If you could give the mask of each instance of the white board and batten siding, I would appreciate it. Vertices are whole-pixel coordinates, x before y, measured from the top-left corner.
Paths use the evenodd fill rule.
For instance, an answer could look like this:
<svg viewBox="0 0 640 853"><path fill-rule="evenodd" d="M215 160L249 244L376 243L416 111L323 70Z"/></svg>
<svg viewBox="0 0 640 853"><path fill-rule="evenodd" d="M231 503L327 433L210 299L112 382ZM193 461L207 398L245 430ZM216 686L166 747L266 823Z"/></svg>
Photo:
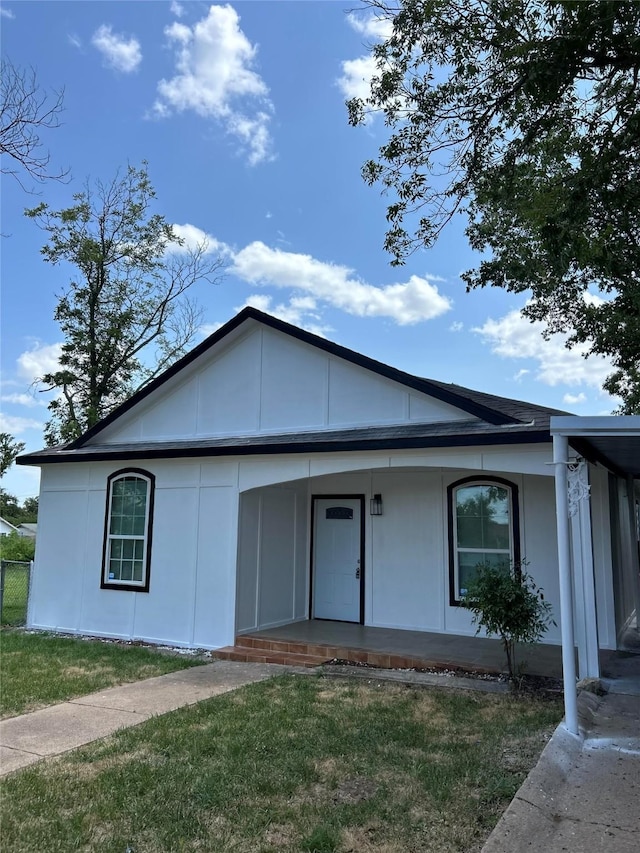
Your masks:
<svg viewBox="0 0 640 853"><path fill-rule="evenodd" d="M150 593L100 589L107 477L121 465L94 463L44 466L41 491L41 523L34 579L31 624L39 628L139 639L176 645L214 648L232 643L236 631L247 631L308 618L311 495L365 495L364 618L367 625L469 635L476 632L466 611L449 603L446 486L470 474L503 476L519 486L521 551L557 617L559 613L553 484L550 467L541 465L538 474L516 473L509 461L514 448L504 448L504 468L480 468L481 458L463 454L455 468L450 450L406 452L391 457L383 452L238 459L150 460L130 463L154 473L156 482ZM595 526L595 574L601 647L615 647L615 625L607 580L606 544ZM383 494L384 515L369 516L367 500L375 493ZM595 477L592 490L594 507L602 506L606 495ZM559 642L559 627L552 627L546 639Z"/></svg>
<svg viewBox="0 0 640 853"><path fill-rule="evenodd" d="M236 629L238 633L278 626L307 618L308 608L308 512L308 492L306 482L295 486L270 487L251 491L240 496L240 515L238 539Z"/></svg>
<svg viewBox="0 0 640 853"><path fill-rule="evenodd" d="M223 436L305 432L353 427L422 422L469 421L475 418L461 410L269 328L255 325L234 341L221 343L204 354L117 421L100 432L90 444Z"/></svg>
<svg viewBox="0 0 640 853"><path fill-rule="evenodd" d="M472 473L469 469L453 470L434 469L408 472L399 470L356 472L311 479L310 489L313 494L382 494L384 509L382 517L365 514L365 625L466 635L476 634L468 611L450 604L446 489L449 484ZM538 584L544 587L546 599L551 602L555 615L559 612L553 480L550 476L512 475L508 478L519 487L521 549ZM559 628L553 626L545 639L550 642L560 642Z"/></svg>
<svg viewBox="0 0 640 853"><path fill-rule="evenodd" d="M43 509L35 574L32 625L39 627L214 648L233 641L234 632L307 618L309 597L310 494L383 492L386 514L376 519L365 513L367 553L366 623L448 631L442 603L435 602L445 588L443 476L440 471L406 472L404 466L389 470L390 456L380 453L334 457L333 466L339 473L347 465L361 465L365 471L330 474L332 454L298 457L132 461L130 466L146 469L156 476L150 593L100 589L107 477L122 464L92 463L43 466L41 493Z"/></svg>
<svg viewBox="0 0 640 853"><path fill-rule="evenodd" d="M188 646L212 648L226 644L234 631L237 524L237 466L199 461L192 462L152 461L132 462L130 466L148 470L156 476L149 593L100 588L105 517L107 479L117 466L99 463L44 466L41 485L42 537L36 562L31 623L34 627Z"/></svg>
<svg viewBox="0 0 640 853"><path fill-rule="evenodd" d="M365 495L364 535L364 620L367 625L469 635L476 633L467 611L450 605L446 492L448 484L471 474L502 476L518 485L522 555L555 611L559 613L553 479L549 445L503 446L181 459L132 460L127 463L78 463L43 465L41 485L41 509L30 621L34 627L214 649L234 642L235 632L270 627L309 617L312 495ZM90 440L87 445L317 431L387 424L474 420L468 413L252 320L223 339ZM124 467L141 468L156 476L150 585L149 593L100 588L108 475ZM612 639L611 603L605 600L610 583L597 581L598 604L608 610L601 624L605 642ZM383 494L384 515L370 517L367 500L375 493ZM557 626L546 636L550 642L560 641Z"/></svg>

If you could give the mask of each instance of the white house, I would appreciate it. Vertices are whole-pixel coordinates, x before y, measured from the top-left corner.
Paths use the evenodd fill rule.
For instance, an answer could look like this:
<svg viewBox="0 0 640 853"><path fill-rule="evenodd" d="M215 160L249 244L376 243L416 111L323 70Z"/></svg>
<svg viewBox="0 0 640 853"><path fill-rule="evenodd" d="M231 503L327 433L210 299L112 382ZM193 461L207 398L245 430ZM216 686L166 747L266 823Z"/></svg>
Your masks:
<svg viewBox="0 0 640 853"><path fill-rule="evenodd" d="M561 644L555 482L549 417L564 413L406 374L248 307L149 385L73 443L22 456L18 463L42 466L37 552L30 615L31 627L208 648L232 645L237 634L304 620L339 620L373 626L470 636L476 632L460 599L477 562L525 563L552 606L558 625L547 634L547 642ZM567 462L581 454L586 460L579 476L590 483L591 497L578 502L569 524L573 611L580 675L598 674L598 649L615 649L637 606L637 532L632 516L639 504L633 481L584 444L579 454L568 445Z"/></svg>
<svg viewBox="0 0 640 853"><path fill-rule="evenodd" d="M6 536L13 532L17 532L17 527L12 524L4 519L0 517L0 536Z"/></svg>

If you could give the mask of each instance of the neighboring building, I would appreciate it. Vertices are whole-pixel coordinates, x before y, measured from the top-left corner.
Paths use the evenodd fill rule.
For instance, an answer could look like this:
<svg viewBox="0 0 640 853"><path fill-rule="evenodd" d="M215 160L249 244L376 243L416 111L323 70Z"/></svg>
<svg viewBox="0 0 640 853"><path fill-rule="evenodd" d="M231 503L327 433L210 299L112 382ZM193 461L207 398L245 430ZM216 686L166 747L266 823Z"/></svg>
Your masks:
<svg viewBox="0 0 640 853"><path fill-rule="evenodd" d="M4 519L0 517L0 536L6 536L13 532L17 532L17 527L12 524Z"/></svg>
<svg viewBox="0 0 640 853"><path fill-rule="evenodd" d="M18 527L18 535L22 537L28 538L35 539L37 534L37 523L21 523Z"/></svg>
<svg viewBox="0 0 640 853"><path fill-rule="evenodd" d="M545 640L559 645L561 636L554 466L549 421L555 410L408 375L248 307L148 386L73 443L20 457L18 463L42 466L37 552L30 613L31 627L209 648L232 645L237 634L309 619L344 620L372 626L474 636L470 613L458 605L477 562L505 564L523 561L551 604L556 621ZM579 501L570 523L575 622L580 674L598 674L598 648L614 649L638 603L637 536L626 508L637 500L634 481L612 469L583 440L592 499Z"/></svg>

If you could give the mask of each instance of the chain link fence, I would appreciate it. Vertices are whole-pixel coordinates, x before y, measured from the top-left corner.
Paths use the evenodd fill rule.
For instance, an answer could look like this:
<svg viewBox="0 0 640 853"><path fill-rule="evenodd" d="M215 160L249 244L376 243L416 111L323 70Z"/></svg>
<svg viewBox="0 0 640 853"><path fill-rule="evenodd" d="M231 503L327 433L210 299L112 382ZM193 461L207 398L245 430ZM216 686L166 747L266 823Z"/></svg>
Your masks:
<svg viewBox="0 0 640 853"><path fill-rule="evenodd" d="M17 626L26 624L33 563L7 560L0 560L0 601L1 625Z"/></svg>

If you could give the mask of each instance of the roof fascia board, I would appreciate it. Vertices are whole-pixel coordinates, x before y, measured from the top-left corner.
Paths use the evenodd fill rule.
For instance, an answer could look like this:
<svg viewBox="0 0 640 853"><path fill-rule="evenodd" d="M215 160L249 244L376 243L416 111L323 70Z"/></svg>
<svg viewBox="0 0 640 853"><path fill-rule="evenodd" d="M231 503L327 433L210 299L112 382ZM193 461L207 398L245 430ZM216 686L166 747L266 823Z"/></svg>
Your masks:
<svg viewBox="0 0 640 853"><path fill-rule="evenodd" d="M219 446L205 448L186 445L182 448L154 448L118 450L77 450L65 449L57 453L53 451L25 454L16 460L17 464L38 466L47 464L76 463L91 461L115 461L133 459L163 459L271 455L287 455L304 453L385 450L443 448L550 443L549 431L541 430L524 433L508 433L467 436L463 435L431 438L411 437L392 439L346 439L342 441L325 441Z"/></svg>
<svg viewBox="0 0 640 853"><path fill-rule="evenodd" d="M607 416L550 416L550 433L570 437L622 437L630 435L640 435L640 416L634 415L622 416L611 415Z"/></svg>
<svg viewBox="0 0 640 853"><path fill-rule="evenodd" d="M473 402L453 392L432 384L429 380L416 377L291 325L251 307L247 307L156 378L69 445L72 450L80 447L164 384L184 368L216 345L247 320L254 320L289 336L418 391L438 399L494 425L509 423L519 423L517 419L499 412L487 406Z"/></svg>

